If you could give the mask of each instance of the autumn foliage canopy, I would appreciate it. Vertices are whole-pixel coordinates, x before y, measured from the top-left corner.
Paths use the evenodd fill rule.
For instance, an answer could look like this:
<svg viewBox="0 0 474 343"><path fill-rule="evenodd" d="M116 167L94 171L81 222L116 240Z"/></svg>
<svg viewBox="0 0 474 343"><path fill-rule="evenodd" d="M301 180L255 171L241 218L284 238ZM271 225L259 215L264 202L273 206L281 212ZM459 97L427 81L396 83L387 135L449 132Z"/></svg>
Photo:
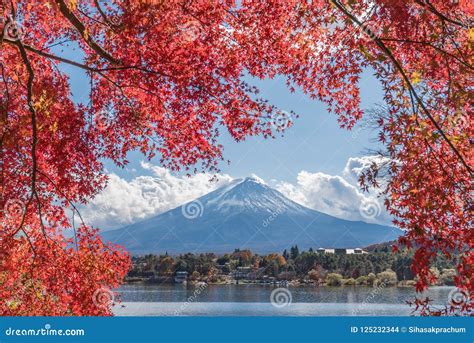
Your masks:
<svg viewBox="0 0 474 343"><path fill-rule="evenodd" d="M0 16L2 34L0 44L0 166L1 170L0 285L0 315L110 315L109 291L119 285L130 266L129 255L118 247L102 242L96 230L83 223L76 205L86 203L107 184L102 162L107 159L124 167L127 151L138 150L149 157L158 156L163 166L173 169L202 170L216 169L224 154L218 142L220 130L227 130L237 142L255 134L270 137L292 125L284 113L257 95L259 90L243 81L244 74L263 79L283 75L292 91L296 88L325 103L336 116L342 128L350 129L363 118L377 123L386 163L374 166L360 178L362 187L378 186L396 225L407 232L398 243L415 251L413 269L417 276L417 290L423 290L435 279L429 264L440 253L455 261L457 268L455 283L461 289L474 295L473 272L474 255L472 178L474 125L472 120L473 22L474 7L470 0L379 0L369 1L339 0L289 1L67 0L1 0ZM374 116L361 110L358 81L363 70L372 70L384 88L384 112ZM88 95L81 104L73 101L65 67L82 69L89 79ZM427 301L416 301L423 314L436 314ZM75 58L67 57L63 51L76 48ZM468 300L461 310L468 311L473 305Z"/></svg>

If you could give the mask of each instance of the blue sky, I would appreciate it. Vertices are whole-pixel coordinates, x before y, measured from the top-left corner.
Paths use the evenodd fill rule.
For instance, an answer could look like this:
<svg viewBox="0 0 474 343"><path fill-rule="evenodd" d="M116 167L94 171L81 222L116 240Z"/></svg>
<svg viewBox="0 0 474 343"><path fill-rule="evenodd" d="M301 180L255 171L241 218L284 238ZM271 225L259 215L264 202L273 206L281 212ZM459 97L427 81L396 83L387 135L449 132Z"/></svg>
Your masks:
<svg viewBox="0 0 474 343"><path fill-rule="evenodd" d="M287 88L282 77L271 80L254 82L261 90L262 95L280 108L289 112L293 110L300 116L294 120L294 125L284 133L284 136L273 139L251 138L244 142L234 143L230 137L223 137L226 157L232 162L229 166L223 166L222 171L240 177L254 173L266 180L275 179L287 181L293 180L300 170L315 171L338 175L343 169L349 157L364 155L365 149L376 147L373 139L374 133L368 130L358 131L356 138L353 133L340 128L334 115L327 112L325 105L318 101L310 99L300 91L291 94ZM381 100L382 95L376 79L366 72L361 83L363 100L363 106L369 107L376 102Z"/></svg>
<svg viewBox="0 0 474 343"><path fill-rule="evenodd" d="M293 126L275 139L264 139L260 137L252 137L237 144L224 129L219 142L224 146L224 158L231 161L229 165L225 162L221 163L217 183L209 182L210 174L198 174L189 178L182 174L171 173L160 166L158 158L149 162L137 151L128 154L129 165L122 170L109 161L104 161L109 180L107 188L96 196L82 213L92 225L107 229L111 229L145 219L193 200L236 178L256 175L294 201L313 209L344 219L365 221L382 224L390 224L391 220L377 196L377 189L365 194L359 190L357 179L361 171L374 161L374 157L368 156L368 149L375 149L379 146L375 139L376 133L368 129L356 127L352 132L339 128L336 115L328 113L324 104L310 99L298 90L293 94L287 89L284 78L278 77L271 80L245 80L259 87L260 95L284 111L294 111L300 116L294 120ZM369 108L382 101L382 88L371 72L365 71L360 80L362 107ZM74 101L88 103L89 80L82 71L72 66L62 65L62 70L69 75ZM70 47L55 52L60 55L76 60L81 59L81 53ZM366 215L367 209L372 209L370 216Z"/></svg>
<svg viewBox="0 0 474 343"><path fill-rule="evenodd" d="M251 83L258 86L262 96L281 109L288 112L292 110L300 116L294 119L293 126L282 135L274 139L264 139L260 137L251 137L242 142L236 143L225 130L221 130L222 134L220 142L224 147L224 160L230 160L230 165L225 162L220 163L221 172L237 177L243 177L255 174L266 180L275 179L285 181L293 180L300 170L315 172L321 172L334 175L340 175L349 157L365 155L368 148L374 149L378 146L374 140L375 133L368 130L357 130L357 135L339 127L336 116L328 113L325 105L318 101L310 99L299 90L292 94L288 89L282 76L271 80L262 80L246 79ZM367 70L363 75L360 82L363 108L368 108L382 100L381 88L377 80ZM70 66L63 65L62 68L70 77L74 101L87 103L87 99L89 86L87 77L80 69ZM107 170L115 173L126 179L130 179L135 176L137 172L130 172L135 169L140 174L146 174L150 172L140 168L140 162L144 160L143 155L137 152L132 152L127 156L130 163L127 169L121 169L114 166L111 162L105 161ZM77 51L73 49L57 51L62 55L74 59L78 58ZM157 158L151 161L154 165L159 163Z"/></svg>

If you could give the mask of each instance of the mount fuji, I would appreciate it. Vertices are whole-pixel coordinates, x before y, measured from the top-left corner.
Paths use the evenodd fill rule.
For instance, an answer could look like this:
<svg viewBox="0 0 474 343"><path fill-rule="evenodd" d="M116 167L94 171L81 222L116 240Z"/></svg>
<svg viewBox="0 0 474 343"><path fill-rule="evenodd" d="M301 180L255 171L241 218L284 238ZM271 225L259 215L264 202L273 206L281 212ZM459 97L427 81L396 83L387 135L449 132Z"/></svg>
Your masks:
<svg viewBox="0 0 474 343"><path fill-rule="evenodd" d="M397 239L403 232L397 228L358 221L350 221L337 218L305 207L287 198L283 194L254 178L250 178L236 180L191 202L148 219L122 228L101 233L104 239L123 246L133 254L159 253L212 252L217 253L232 252L236 248L249 249L257 253L280 252L296 244L300 249L317 248L356 248Z"/></svg>

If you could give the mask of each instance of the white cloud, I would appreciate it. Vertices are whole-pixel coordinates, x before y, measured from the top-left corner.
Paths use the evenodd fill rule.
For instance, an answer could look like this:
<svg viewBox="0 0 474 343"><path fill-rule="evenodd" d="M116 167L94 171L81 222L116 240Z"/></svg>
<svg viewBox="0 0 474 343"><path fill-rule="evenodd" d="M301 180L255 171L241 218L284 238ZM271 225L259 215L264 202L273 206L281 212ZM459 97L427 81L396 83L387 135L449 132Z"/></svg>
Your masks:
<svg viewBox="0 0 474 343"><path fill-rule="evenodd" d="M358 158L350 158L345 167L343 173L344 177L330 175L318 172L312 173L305 171L301 171L297 177L296 184L285 182L276 183L276 188L290 199L312 209L341 218L351 220L358 220L387 225L391 225L391 219L384 206L383 200L377 197L377 190L372 189L367 193L361 192L358 186L358 178L362 172L371 165L373 161L378 163L387 161L375 156L366 156Z"/></svg>
<svg viewBox="0 0 474 343"><path fill-rule="evenodd" d="M153 174L149 176L137 176L128 181L113 173L109 173L109 181L107 187L92 200L87 207L81 209L81 213L87 224L95 226L105 230L121 227L159 214L188 202L229 183L233 178L226 174L216 174L202 173L191 176L176 176L166 169L149 163L141 162L141 168ZM274 187L292 200L305 206L336 217L351 220L362 220L368 222L390 225L392 220L385 210L382 200L377 197L377 191L372 189L369 193L363 193L359 189L357 180L361 172L370 166L373 162L386 162L375 156L349 158L343 172L343 177L316 172L301 171L294 182L281 182L277 180L270 180ZM264 183L257 175L251 175ZM134 176L141 171L133 171ZM215 176L217 180L211 180Z"/></svg>
<svg viewBox="0 0 474 343"><path fill-rule="evenodd" d="M104 230L116 228L151 217L186 203L230 182L232 179L229 175L202 173L191 176L174 176L167 169L142 162L141 167L152 172L153 176L138 176L128 181L112 173L108 175L109 179L107 187L93 199L89 203L87 207L81 209L81 213L86 223L100 228ZM217 179L211 180L215 175Z"/></svg>
<svg viewBox="0 0 474 343"><path fill-rule="evenodd" d="M359 177L362 173L370 168L373 163L375 163L380 166L389 162L390 160L389 158L373 155L368 155L370 156L354 157L349 158L344 169L343 174L347 179L348 177L352 181L358 182Z"/></svg>
<svg viewBox="0 0 474 343"><path fill-rule="evenodd" d="M282 183L277 185L277 189L291 199L315 210L342 218L355 220L359 218L357 204L362 203L363 195L359 193L357 189L339 176L334 176L321 173L310 173L306 171L302 171L298 174L296 185Z"/></svg>

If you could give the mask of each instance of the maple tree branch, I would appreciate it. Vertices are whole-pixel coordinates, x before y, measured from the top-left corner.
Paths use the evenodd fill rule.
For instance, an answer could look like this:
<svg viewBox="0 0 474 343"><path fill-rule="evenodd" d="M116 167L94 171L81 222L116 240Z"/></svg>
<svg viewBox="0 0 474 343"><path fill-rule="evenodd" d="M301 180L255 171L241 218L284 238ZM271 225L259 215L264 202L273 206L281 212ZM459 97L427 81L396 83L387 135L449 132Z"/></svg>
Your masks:
<svg viewBox="0 0 474 343"><path fill-rule="evenodd" d="M20 41L18 41L17 45L20 51L21 56L24 62L29 74L27 86L27 97L29 110L31 114L32 138L32 146L31 151L33 168L32 169L32 185L31 183L32 193L36 192L35 191L36 183L37 159L36 153L37 141L37 124L36 111L33 105L33 92L32 90L34 77L34 73L33 69L29 60L25 49Z"/></svg>
<svg viewBox="0 0 474 343"><path fill-rule="evenodd" d="M31 187L31 193L29 198L24 207L24 211L20 225L14 233L13 236L17 234L19 231L23 231L29 242L34 253L35 258L36 256L36 252L23 226L25 222L29 206L32 202L36 194L37 197L36 188L37 158L36 150L38 138L37 137L37 124L36 111L33 105L33 91L34 71L30 62L26 51L21 40L13 41L13 44L18 47L22 60L26 67L28 73L27 90L27 103L31 115L32 137L32 145L31 150L32 164ZM16 16L14 3L12 1L12 10L13 18L17 17Z"/></svg>
<svg viewBox="0 0 474 343"><path fill-rule="evenodd" d="M64 193L48 175L40 170L38 170L38 174L39 174L46 178L56 190L60 195L62 195L71 206L73 208L73 212L77 212L78 215L81 221L81 225L85 225L85 223L82 216L80 212L75 205L72 200L70 200L68 196Z"/></svg>
<svg viewBox="0 0 474 343"><path fill-rule="evenodd" d="M451 19L446 16L440 12L431 4L429 0L422 1L420 0L414 0L416 1L414 2L423 7L440 18L441 20L449 22L455 25L460 26L465 28L469 28L469 26L463 23L453 19Z"/></svg>
<svg viewBox="0 0 474 343"><path fill-rule="evenodd" d="M431 114L416 91L414 87L400 63L395 57L390 50L369 28L365 27L364 31L376 44L382 51L393 63L397 71L401 74L402 78L406 83L410 91L424 113L429 119L457 157L467 170L470 175L474 175L472 169L458 150L446 135L440 126ZM337 0L330 0L330 2L355 24L360 27L362 27L362 23L351 13Z"/></svg>
<svg viewBox="0 0 474 343"><path fill-rule="evenodd" d="M30 113L31 113L32 133L32 146L31 150L32 162L31 190L31 194L27 202L24 207L24 211L21 222L19 226L12 236L16 235L19 231L23 231L27 235L23 228L24 223L25 223L29 205L31 204L36 193L36 183L37 161L36 151L37 141L37 134L36 111L32 103L33 93L32 89L33 85L34 76L34 72L30 62L25 48L19 39L16 44L20 52L20 54L28 72L27 91L27 101Z"/></svg>
<svg viewBox="0 0 474 343"><path fill-rule="evenodd" d="M112 28L117 28L118 26L111 21L107 15L102 9L98 0L94 0L94 3L99 13L107 25Z"/></svg>
<svg viewBox="0 0 474 343"><path fill-rule="evenodd" d="M77 234L76 229L74 225L74 217L76 213L77 213L80 219L82 225L84 226L86 225L80 212L73 202L74 201L70 200L68 196L63 192L61 190L51 178L45 173L43 173L39 168L38 173L47 179L60 195L62 195L71 206L73 210L73 223L74 237L76 249L77 251L78 249ZM40 213L41 214L40 201L38 197L37 196L38 205ZM40 214L40 218L44 233L44 225L42 221L41 215Z"/></svg>
<svg viewBox="0 0 474 343"><path fill-rule="evenodd" d="M40 223L40 227L46 242L49 246L49 242L50 236L49 238L46 232L46 228L43 219L41 203L40 199L37 193L38 192L35 192L36 204L37 202L38 215ZM54 241L57 245L57 242L53 240L53 243Z"/></svg>
<svg viewBox="0 0 474 343"><path fill-rule="evenodd" d="M103 72L108 71L131 69L138 70L147 73L158 74L166 77L170 77L170 76L159 72L142 67L138 66L122 66L106 68L100 69L91 67L81 63L75 61L51 54L28 45L23 44L24 49L37 54L44 57L52 59L75 66L84 70L97 73L107 80L111 84L118 88L122 95L129 103L131 108L133 107L130 101L123 91L123 86L118 84L107 75ZM5 39L6 42L13 45L17 45L17 42L9 39ZM78 212L82 222L84 224L82 218Z"/></svg>
<svg viewBox="0 0 474 343"><path fill-rule="evenodd" d="M2 129L2 134L0 140L0 153L3 153L2 149L3 145L3 140L7 132L8 115L8 105L10 101L10 94L7 80L5 74L5 69L3 63L0 63L1 74L4 85L5 85L4 90L6 101L1 103L2 117L1 115L0 121ZM1 198L1 193L0 196Z"/></svg>
<svg viewBox="0 0 474 343"><path fill-rule="evenodd" d="M92 21L103 26L109 27L110 26L106 23L96 19L88 14L84 11L80 9L78 9L79 14L80 13L87 18Z"/></svg>
<svg viewBox="0 0 474 343"><path fill-rule="evenodd" d="M30 272L33 277L33 266L37 256L37 253L32 241L29 235L24 228L21 228L21 230L27 239L28 242L33 253L33 258L32 267L30 271Z"/></svg>
<svg viewBox="0 0 474 343"><path fill-rule="evenodd" d="M72 65L85 70L94 71L94 68L88 66L72 60L51 54L42 50L36 48L26 44L22 44L23 48L28 51L35 53L44 57L50 58L58 61L61 62ZM4 42L6 42L13 45L16 45L16 41L6 38L4 38Z"/></svg>
<svg viewBox="0 0 474 343"><path fill-rule="evenodd" d="M13 18L16 18L16 4L14 0L11 0L10 3L12 15Z"/></svg>
<svg viewBox="0 0 474 343"><path fill-rule="evenodd" d="M23 46L26 50L51 59L68 64L90 72L96 72L104 76L101 72L109 71L113 71L131 69L139 70L146 73L157 74L164 76L170 77L169 75L139 66L121 66L105 68L95 68L63 57L52 54L29 45L23 44ZM12 45L16 45L16 41L6 38L5 37L4 41Z"/></svg>
<svg viewBox="0 0 474 343"><path fill-rule="evenodd" d="M428 147L429 153L435 159L437 163L440 168L445 174L453 183L454 187L458 187L459 189L459 186L455 180L454 176L449 173L444 166L445 165L449 165L445 159L444 158L442 154L441 153L438 159L438 157L435 150L427 139L424 136L423 140L427 147ZM411 102L412 110L413 115L415 115L415 122L416 122L419 127L420 123L418 119L418 109L416 108L412 93L410 93Z"/></svg>
<svg viewBox="0 0 474 343"><path fill-rule="evenodd" d="M106 23L107 21L108 23L108 18L104 11L102 9L98 0L94 0L94 3L98 11Z"/></svg>
<svg viewBox="0 0 474 343"><path fill-rule="evenodd" d="M103 48L92 39L87 31L87 29L81 21L69 8L66 3L62 0L55 0L58 6L60 11L78 31L81 35L85 42L98 54L105 59L114 64L120 64L120 61L116 59L111 55Z"/></svg>
<svg viewBox="0 0 474 343"><path fill-rule="evenodd" d="M406 43L411 44L419 44L431 47L436 50L454 59L466 67L474 70L474 66L473 66L459 57L440 48L428 42L418 41L406 39L384 38L380 38L381 41L394 42Z"/></svg>

